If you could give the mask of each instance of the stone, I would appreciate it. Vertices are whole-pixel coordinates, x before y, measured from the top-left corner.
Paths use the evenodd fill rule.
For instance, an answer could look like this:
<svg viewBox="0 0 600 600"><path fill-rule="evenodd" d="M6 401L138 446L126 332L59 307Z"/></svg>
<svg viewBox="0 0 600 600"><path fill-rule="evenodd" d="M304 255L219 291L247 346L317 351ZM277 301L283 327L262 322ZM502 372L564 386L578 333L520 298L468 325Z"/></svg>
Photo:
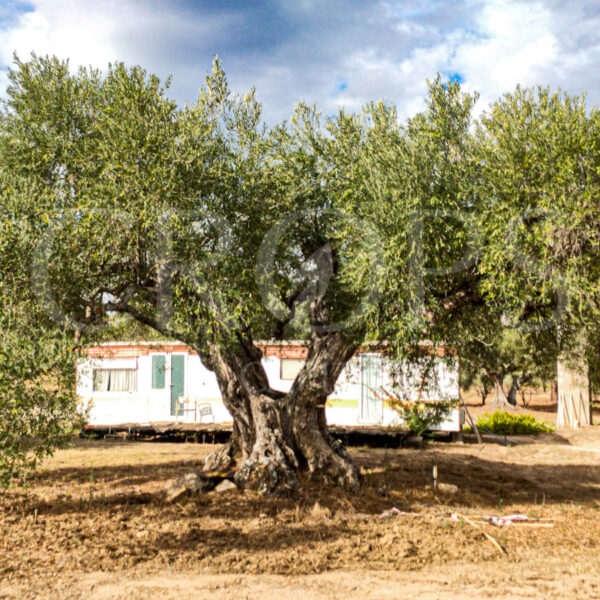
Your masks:
<svg viewBox="0 0 600 600"><path fill-rule="evenodd" d="M200 493L210 491L214 486L214 481L207 477L201 472L193 472L180 477L167 487L166 492L166 502L172 502L187 494Z"/></svg>
<svg viewBox="0 0 600 600"><path fill-rule="evenodd" d="M227 479L225 479L219 483L214 489L215 492L220 493L227 492L233 490L237 490L237 486L231 481Z"/></svg>
<svg viewBox="0 0 600 600"><path fill-rule="evenodd" d="M456 494L459 490L458 486L457 486L453 484L445 483L438 483L437 490L440 492L448 494Z"/></svg>
<svg viewBox="0 0 600 600"><path fill-rule="evenodd" d="M171 503L188 493L188 491L185 486L173 484L166 490L166 502Z"/></svg>

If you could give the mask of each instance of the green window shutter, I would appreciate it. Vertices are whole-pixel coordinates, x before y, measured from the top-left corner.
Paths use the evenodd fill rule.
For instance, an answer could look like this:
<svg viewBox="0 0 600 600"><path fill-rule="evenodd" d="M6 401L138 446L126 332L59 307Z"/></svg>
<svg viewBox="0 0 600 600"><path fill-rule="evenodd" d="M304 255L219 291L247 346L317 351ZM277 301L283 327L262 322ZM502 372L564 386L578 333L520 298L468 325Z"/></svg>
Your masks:
<svg viewBox="0 0 600 600"><path fill-rule="evenodd" d="M153 355L152 358L152 389L164 389L165 385L165 355Z"/></svg>

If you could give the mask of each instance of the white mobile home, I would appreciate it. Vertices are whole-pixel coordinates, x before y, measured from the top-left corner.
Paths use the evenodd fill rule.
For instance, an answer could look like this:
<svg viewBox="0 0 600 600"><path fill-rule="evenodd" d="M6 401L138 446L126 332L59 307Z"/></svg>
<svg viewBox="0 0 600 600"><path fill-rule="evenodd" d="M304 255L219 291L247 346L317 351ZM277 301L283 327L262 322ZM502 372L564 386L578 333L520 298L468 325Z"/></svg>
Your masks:
<svg viewBox="0 0 600 600"><path fill-rule="evenodd" d="M88 410L89 424L99 426L176 422L199 423L205 422L230 423L233 419L223 404L215 376L203 366L197 354L183 344L168 342L111 342L88 348L86 359L78 361L77 391L84 409ZM334 391L327 400L326 414L329 425L350 426L387 426L398 424L398 415L381 398L381 390L391 390L398 378L399 361L393 361L380 352L361 350L355 354L342 371ZM421 374L413 367L402 370L403 390L407 391L407 399L447 400L458 397L458 366L456 357L445 356L442 348L432 360L429 371L436 384L424 394ZM272 388L287 392L307 355L307 348L300 342L264 342L260 344L263 354L263 364ZM456 409L435 428L444 431L460 431L463 411Z"/></svg>

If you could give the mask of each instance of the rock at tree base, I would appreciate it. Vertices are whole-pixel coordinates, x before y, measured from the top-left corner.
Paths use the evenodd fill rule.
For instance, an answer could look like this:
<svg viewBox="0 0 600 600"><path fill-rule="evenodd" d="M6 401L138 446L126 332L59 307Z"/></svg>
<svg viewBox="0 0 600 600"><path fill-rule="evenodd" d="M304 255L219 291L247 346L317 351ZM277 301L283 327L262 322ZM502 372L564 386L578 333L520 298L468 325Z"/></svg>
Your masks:
<svg viewBox="0 0 600 600"><path fill-rule="evenodd" d="M199 471L197 472L189 473L180 477L167 487L166 492L166 502L172 502L186 494L205 493L215 488L218 484L229 483L234 487L236 485L226 479L230 476L228 473L216 472L203 472Z"/></svg>
<svg viewBox="0 0 600 600"><path fill-rule="evenodd" d="M237 490L237 486L231 481L227 479L226 479L222 481L214 488L214 491L219 493L226 492L234 490Z"/></svg>

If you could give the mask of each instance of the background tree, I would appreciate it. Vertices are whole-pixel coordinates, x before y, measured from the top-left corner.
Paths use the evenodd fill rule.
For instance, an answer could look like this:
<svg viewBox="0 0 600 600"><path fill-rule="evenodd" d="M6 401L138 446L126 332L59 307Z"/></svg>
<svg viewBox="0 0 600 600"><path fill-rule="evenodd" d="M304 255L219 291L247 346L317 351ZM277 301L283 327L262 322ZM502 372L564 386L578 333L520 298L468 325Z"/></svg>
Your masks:
<svg viewBox="0 0 600 600"><path fill-rule="evenodd" d="M551 357L589 354L594 344L594 325L598 317L599 267L599 155L598 151L599 115L597 108L587 109L584 97L575 97L543 88L533 89L518 89L498 100L481 119L477 133L477 150L482 170L480 178L482 205L476 226L482 236L479 271L484 279L483 290L486 295L488 309L498 314L504 325L516 328L514 341L526 343L541 368Z"/></svg>
<svg viewBox="0 0 600 600"><path fill-rule="evenodd" d="M476 389L484 405L489 394L494 391L493 402L499 407L506 407L507 403L513 406L517 406L517 393L520 392L525 405L524 386L535 387L545 387L556 378L556 367L557 353L556 340L552 334L546 336L544 352L540 351L541 341L528 336L517 330L504 327L499 321L490 321L487 332L479 330L478 335L457 347L460 354L460 373L461 387L467 389L472 387ZM483 338L485 332L488 336Z"/></svg>

